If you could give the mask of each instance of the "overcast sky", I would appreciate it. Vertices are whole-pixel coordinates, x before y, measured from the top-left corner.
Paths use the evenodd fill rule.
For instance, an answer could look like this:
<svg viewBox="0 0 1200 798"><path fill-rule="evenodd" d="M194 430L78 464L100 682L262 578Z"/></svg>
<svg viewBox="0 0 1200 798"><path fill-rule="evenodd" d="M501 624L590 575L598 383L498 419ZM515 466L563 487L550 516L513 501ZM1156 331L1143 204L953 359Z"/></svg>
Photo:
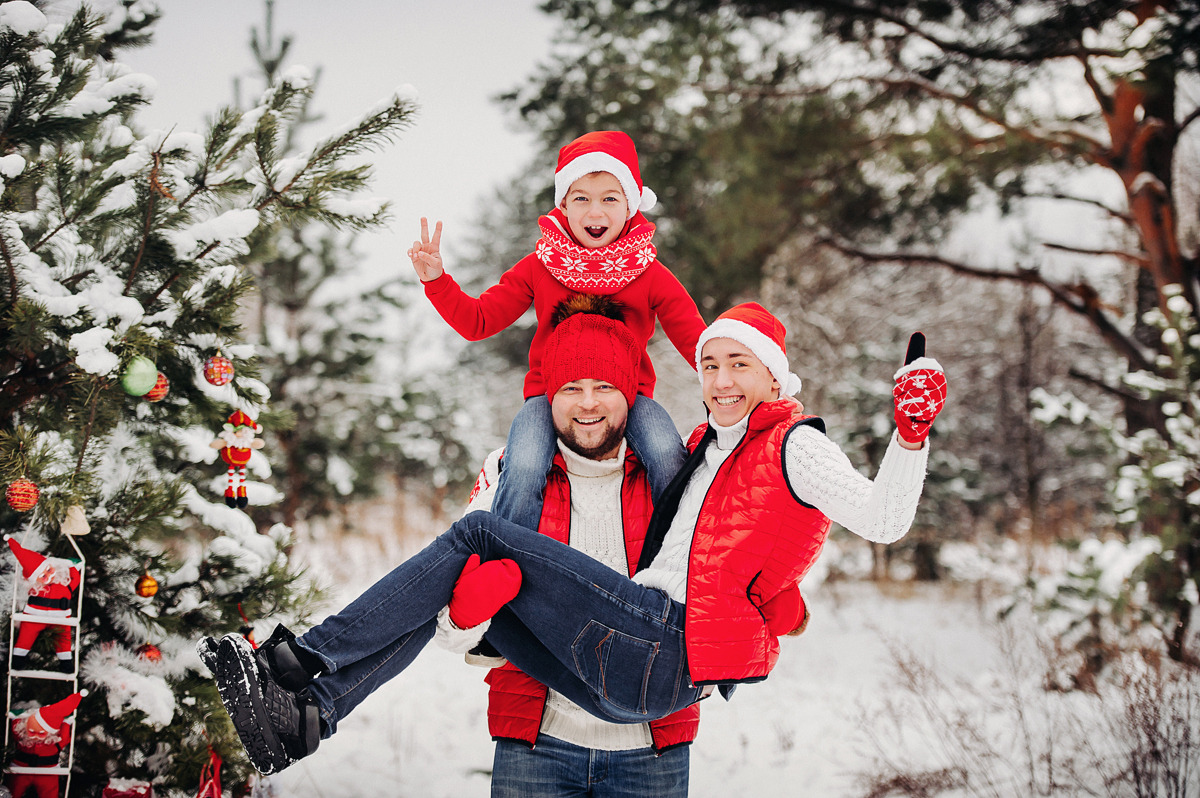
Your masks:
<svg viewBox="0 0 1200 798"><path fill-rule="evenodd" d="M398 268L412 272L404 252L418 233L420 215L446 220L446 248L464 242L481 198L530 160L534 138L516 132L513 121L492 98L522 82L547 51L553 21L536 9L536 0L377 0L275 0L275 33L294 38L287 62L322 69L313 109L325 117L317 132L357 118L400 85L411 84L420 95L421 110L416 125L374 159L376 174L371 193L392 200L394 219L388 229L360 238L372 270ZM200 130L206 117L233 98L233 79L242 75L244 90L258 91L249 43L251 26L262 28L264 13L262 0L159 0L163 14L151 47L124 52L122 61L154 78L158 85L153 105L138 114L143 129L176 126L183 130Z"/></svg>

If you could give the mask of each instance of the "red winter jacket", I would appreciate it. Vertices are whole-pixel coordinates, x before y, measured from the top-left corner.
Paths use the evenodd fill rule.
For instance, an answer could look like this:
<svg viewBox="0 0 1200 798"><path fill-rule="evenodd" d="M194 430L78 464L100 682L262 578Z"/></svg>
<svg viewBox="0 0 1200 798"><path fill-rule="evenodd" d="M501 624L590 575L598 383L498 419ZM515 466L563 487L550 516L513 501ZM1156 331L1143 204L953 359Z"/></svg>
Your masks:
<svg viewBox="0 0 1200 798"><path fill-rule="evenodd" d="M550 317L558 303L575 293L554 278L535 254L531 253L506 272L497 283L477 298L467 295L447 273L424 284L425 293L441 316L464 338L474 341L489 337L510 326L533 304L538 325L529 350L529 369L524 384L524 398L546 394L541 365L544 343L552 329ZM696 342L706 326L694 302L675 276L656 259L640 276L610 296L625 307L625 323L644 347L654 333L656 317L680 354L694 367ZM638 377L638 393L653 398L656 376L649 356L643 356Z"/></svg>
<svg viewBox="0 0 1200 798"><path fill-rule="evenodd" d="M792 401L778 400L757 405L751 412L746 435L720 467L704 499L691 546L687 586L685 637L690 675L694 684L748 682L764 680L778 660L779 641L770 631L759 607L782 591L791 588L808 572L825 541L831 522L822 512L799 501L786 481L783 462L784 447L789 434L800 425L813 425L824 431L821 419L803 415ZM678 506L683 481L678 481L664 495L643 549L640 568L648 566L658 550ZM703 458L703 450L716 436L705 423L695 429L688 443L692 453L683 469L694 469Z"/></svg>
<svg viewBox="0 0 1200 798"><path fill-rule="evenodd" d="M491 670L484 680L490 685L488 719L490 733L493 739L513 739L533 746L540 728L548 691L546 687L509 663ZM649 487L642 466L631 451L627 451L621 497L621 504L628 564L631 575L641 553L646 530L652 510ZM568 545L570 534L570 487L562 454L556 454L553 467L548 475L543 512L538 531ZM665 718L649 722L653 746L658 753L670 748L691 743L699 730L699 704L694 704Z"/></svg>

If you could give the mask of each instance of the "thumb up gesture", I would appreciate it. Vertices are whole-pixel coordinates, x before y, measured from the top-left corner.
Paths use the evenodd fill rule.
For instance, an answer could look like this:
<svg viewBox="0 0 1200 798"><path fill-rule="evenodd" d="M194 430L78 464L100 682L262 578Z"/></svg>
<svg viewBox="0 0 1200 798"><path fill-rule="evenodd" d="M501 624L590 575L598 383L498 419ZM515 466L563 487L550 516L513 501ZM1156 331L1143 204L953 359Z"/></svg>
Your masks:
<svg viewBox="0 0 1200 798"><path fill-rule="evenodd" d="M928 435L933 421L944 405L947 393L947 384L943 369L936 360L925 356L925 336L917 331L910 338L905 364L893 375L896 382L893 392L895 421L902 441L913 445L908 448L920 448Z"/></svg>

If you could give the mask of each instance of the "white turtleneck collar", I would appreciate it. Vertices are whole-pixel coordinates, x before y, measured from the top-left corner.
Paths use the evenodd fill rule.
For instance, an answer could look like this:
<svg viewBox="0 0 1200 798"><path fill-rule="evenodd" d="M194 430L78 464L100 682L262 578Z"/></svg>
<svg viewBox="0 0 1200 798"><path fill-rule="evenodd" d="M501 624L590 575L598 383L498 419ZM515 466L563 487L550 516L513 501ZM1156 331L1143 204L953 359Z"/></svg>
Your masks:
<svg viewBox="0 0 1200 798"><path fill-rule="evenodd" d="M710 414L708 420L709 425L716 433L715 445L722 450L731 450L743 439L748 429L749 413L734 424L727 427L722 426L716 423Z"/></svg>
<svg viewBox="0 0 1200 798"><path fill-rule="evenodd" d="M601 477L610 475L623 467L626 455L626 440L622 438L618 451L615 457L603 460L594 460L581 456L564 445L560 439L557 443L565 461L567 472L572 475L586 477Z"/></svg>

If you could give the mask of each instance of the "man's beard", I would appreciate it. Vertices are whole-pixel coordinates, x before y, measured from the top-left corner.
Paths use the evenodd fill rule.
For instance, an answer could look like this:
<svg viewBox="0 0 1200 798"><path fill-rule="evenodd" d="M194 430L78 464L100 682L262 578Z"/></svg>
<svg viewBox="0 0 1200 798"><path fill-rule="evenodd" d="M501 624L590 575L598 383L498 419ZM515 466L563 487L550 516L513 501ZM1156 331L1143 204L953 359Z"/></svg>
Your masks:
<svg viewBox="0 0 1200 798"><path fill-rule="evenodd" d="M574 433L574 427L570 426L565 430L558 430L558 437L568 449L587 459L599 459L618 448L621 440L625 434L625 426L623 425L617 428L610 425L607 433L600 443L592 447L586 447L578 441Z"/></svg>

